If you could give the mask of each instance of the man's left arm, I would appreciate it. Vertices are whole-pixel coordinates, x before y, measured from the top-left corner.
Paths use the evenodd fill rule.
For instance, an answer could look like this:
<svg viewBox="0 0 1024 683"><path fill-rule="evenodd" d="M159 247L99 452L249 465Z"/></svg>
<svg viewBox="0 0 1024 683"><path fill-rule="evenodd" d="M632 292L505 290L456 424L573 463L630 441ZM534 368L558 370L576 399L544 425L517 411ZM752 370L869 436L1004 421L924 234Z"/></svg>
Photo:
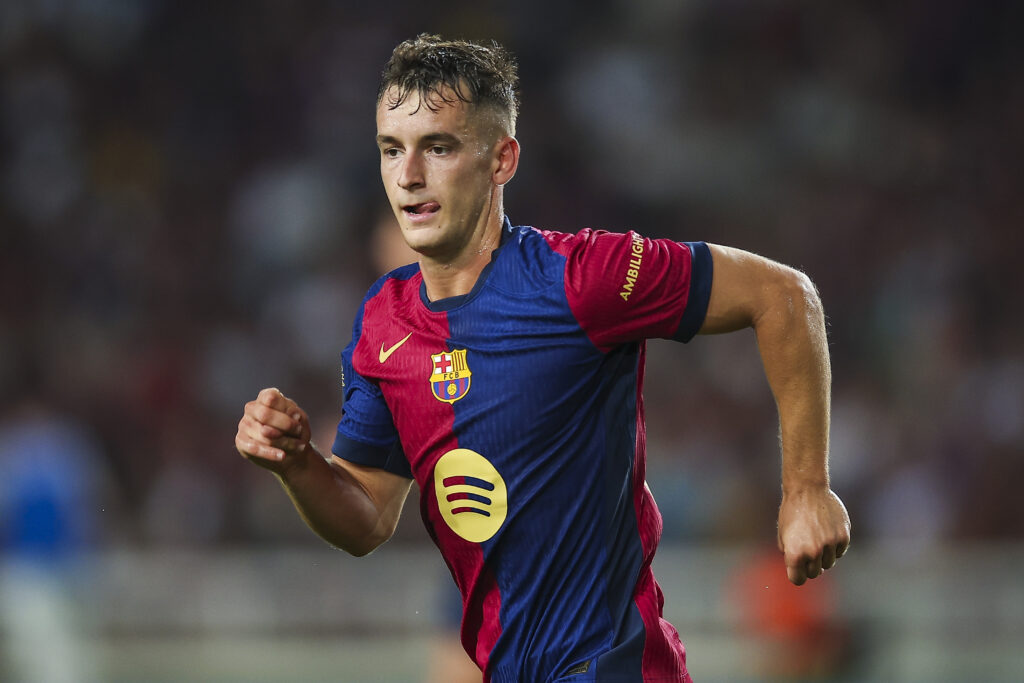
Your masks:
<svg viewBox="0 0 1024 683"><path fill-rule="evenodd" d="M764 369L778 408L782 447L782 498L778 521L778 545L784 556L789 580L798 586L834 565L850 544L850 518L841 500L830 489L828 462L831 375L822 305L812 281L803 273L748 252L710 244L713 264L713 278L707 312L700 334L718 334L753 326Z"/></svg>

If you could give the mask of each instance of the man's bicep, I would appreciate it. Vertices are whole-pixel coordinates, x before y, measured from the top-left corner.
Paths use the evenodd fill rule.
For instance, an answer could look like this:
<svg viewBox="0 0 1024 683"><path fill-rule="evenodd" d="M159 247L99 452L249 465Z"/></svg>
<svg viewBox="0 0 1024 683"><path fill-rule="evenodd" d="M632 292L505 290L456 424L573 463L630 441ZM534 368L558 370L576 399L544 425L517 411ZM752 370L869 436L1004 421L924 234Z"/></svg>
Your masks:
<svg viewBox="0 0 1024 683"><path fill-rule="evenodd" d="M707 312L699 334L716 334L730 332L752 326L768 308L778 289L796 274L792 269L747 251L719 245L709 244L713 262L714 272Z"/></svg>

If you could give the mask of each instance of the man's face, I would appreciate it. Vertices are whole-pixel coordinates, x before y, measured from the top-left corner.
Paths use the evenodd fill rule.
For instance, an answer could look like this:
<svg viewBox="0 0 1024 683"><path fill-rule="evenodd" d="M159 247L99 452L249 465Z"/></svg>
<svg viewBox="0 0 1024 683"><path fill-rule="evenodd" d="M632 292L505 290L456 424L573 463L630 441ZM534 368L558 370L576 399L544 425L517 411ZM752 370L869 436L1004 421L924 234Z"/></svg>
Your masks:
<svg viewBox="0 0 1024 683"><path fill-rule="evenodd" d="M381 156L381 174L385 189L406 241L414 250L430 258L447 261L455 259L483 226L489 204L494 198L493 173L497 165L494 151L500 135L488 113L458 100L448 104L436 98L433 111L414 92L396 109L389 109L390 93L386 93L377 109L377 141Z"/></svg>

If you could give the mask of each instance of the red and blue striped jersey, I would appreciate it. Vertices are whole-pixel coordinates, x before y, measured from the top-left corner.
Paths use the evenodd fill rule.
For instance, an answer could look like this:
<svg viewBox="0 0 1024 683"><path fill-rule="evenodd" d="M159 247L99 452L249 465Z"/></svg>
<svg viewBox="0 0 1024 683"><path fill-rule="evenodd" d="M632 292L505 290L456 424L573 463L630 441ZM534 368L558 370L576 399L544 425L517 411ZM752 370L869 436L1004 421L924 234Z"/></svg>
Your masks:
<svg viewBox="0 0 1024 683"><path fill-rule="evenodd" d="M502 243L468 295L429 302L417 263L395 270L372 285L355 320L352 340L342 354L345 405L333 450L340 458L414 478L421 491L421 517L450 569L463 598L462 643L491 683L561 681L584 682L689 681L683 646L674 628L662 618L663 596L650 569L663 521L645 481L645 437L642 396L645 338L691 339L703 322L710 293L713 262L707 245L590 230L569 234L513 226L505 219Z"/></svg>

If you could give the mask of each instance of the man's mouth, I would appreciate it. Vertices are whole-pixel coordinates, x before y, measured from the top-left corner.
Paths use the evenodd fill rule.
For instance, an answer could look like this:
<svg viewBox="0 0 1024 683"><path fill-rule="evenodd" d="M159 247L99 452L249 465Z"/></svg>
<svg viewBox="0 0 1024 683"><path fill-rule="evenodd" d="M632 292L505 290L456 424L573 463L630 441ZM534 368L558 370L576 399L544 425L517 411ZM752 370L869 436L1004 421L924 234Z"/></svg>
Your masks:
<svg viewBox="0 0 1024 683"><path fill-rule="evenodd" d="M439 203L435 201L430 201L421 203L402 206L403 211L411 215L424 215L436 213L441 208Z"/></svg>

